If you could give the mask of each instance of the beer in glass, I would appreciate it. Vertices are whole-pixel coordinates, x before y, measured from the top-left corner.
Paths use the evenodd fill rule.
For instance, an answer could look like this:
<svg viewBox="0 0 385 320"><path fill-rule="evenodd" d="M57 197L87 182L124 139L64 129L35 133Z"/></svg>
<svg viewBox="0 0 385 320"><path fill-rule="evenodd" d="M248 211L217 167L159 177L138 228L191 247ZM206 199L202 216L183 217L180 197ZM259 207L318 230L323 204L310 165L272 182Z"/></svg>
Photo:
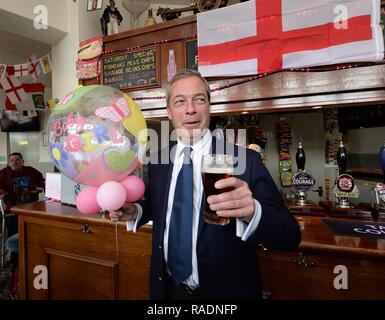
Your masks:
<svg viewBox="0 0 385 320"><path fill-rule="evenodd" d="M229 155L219 154L210 154L208 155L204 155L202 159L202 177L205 196L205 201L204 220L208 223L218 225L227 225L230 221L230 217L222 217L217 215L216 212L211 210L209 205L207 201L207 198L212 195L215 195L233 190L233 188L216 189L214 185L219 180L227 178L233 175L233 156Z"/></svg>

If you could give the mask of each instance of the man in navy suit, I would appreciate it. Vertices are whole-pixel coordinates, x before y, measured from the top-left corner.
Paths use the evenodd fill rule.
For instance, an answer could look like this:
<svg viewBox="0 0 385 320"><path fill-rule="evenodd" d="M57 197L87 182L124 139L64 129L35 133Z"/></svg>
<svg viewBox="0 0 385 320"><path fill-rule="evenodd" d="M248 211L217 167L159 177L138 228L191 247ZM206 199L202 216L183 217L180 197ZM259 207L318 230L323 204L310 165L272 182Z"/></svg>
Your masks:
<svg viewBox="0 0 385 320"><path fill-rule="evenodd" d="M177 142L170 145L171 162L163 163L155 160L148 164L149 185L146 191L145 199L138 204L126 204L120 212L110 212L111 221L126 220L129 230L135 230L137 226L153 220L153 237L150 279L151 299L260 299L262 286L256 252L257 248L260 244L269 249L287 250L296 249L301 240L301 232L295 219L288 211L269 173L263 164L257 152L221 142L213 139L208 129L210 120L210 89L206 80L196 71L182 70L176 74L167 87L166 94L168 116L177 132ZM169 251L176 243L169 243L171 231L178 224L171 223L175 208L174 203L179 183L178 176L182 171L186 146L190 151L189 155L193 168L192 208L183 210L183 215L192 216L191 229L187 233L192 249L182 263L186 262L189 267L185 279L180 283L176 281L170 264L171 256L176 255ZM203 219L204 201L202 181L200 173L202 154L217 153L221 143L221 153L231 153L237 158L240 170L232 177L217 181L215 185L217 189L231 188L230 191L208 197L209 207L222 217L232 217L231 222L223 227L206 223Z"/></svg>

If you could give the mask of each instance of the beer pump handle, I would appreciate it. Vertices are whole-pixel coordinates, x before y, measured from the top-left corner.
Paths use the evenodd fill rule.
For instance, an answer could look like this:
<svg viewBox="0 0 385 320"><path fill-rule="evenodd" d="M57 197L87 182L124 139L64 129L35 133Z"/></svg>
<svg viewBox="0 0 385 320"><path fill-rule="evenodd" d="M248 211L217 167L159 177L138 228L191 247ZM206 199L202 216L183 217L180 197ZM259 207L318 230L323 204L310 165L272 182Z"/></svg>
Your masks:
<svg viewBox="0 0 385 320"><path fill-rule="evenodd" d="M299 172L300 170L304 171L306 159L306 156L301 142L299 142L299 144L297 148L296 157L296 162L298 170Z"/></svg>
<svg viewBox="0 0 385 320"><path fill-rule="evenodd" d="M384 144L380 149L380 150L379 154L381 167L383 171L383 182L385 185L385 142Z"/></svg>
<svg viewBox="0 0 385 320"><path fill-rule="evenodd" d="M340 141L340 145L337 152L337 161L339 169L339 173L340 175L346 173L347 164L348 156L346 149L344 146L343 141Z"/></svg>

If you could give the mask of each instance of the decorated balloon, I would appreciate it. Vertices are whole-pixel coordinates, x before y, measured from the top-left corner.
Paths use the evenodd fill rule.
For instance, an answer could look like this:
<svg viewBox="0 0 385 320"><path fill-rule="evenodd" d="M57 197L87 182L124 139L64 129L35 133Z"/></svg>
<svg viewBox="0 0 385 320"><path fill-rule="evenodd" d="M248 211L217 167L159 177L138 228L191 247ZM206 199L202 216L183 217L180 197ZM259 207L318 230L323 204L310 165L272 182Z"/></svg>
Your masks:
<svg viewBox="0 0 385 320"><path fill-rule="evenodd" d="M128 95L112 87L100 85L92 85L78 88L61 99L52 112L48 121L49 155L56 168L69 178L76 182L90 186L99 186L108 181L119 181L125 178L137 168L139 162L144 155L146 147L147 136L145 120L139 108Z"/></svg>

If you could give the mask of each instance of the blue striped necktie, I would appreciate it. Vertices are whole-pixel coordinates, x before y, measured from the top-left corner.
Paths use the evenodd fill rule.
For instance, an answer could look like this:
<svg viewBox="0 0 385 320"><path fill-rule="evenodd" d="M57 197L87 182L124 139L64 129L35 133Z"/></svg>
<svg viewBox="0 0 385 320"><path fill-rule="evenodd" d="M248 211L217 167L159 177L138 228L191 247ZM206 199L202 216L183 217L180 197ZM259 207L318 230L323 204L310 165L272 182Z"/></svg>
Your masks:
<svg viewBox="0 0 385 320"><path fill-rule="evenodd" d="M177 179L170 221L168 244L168 257L167 261L168 267L174 282L178 285L188 278L192 273L192 225L193 203L193 165L190 156L192 149L188 147L183 149L184 156L183 163Z"/></svg>

